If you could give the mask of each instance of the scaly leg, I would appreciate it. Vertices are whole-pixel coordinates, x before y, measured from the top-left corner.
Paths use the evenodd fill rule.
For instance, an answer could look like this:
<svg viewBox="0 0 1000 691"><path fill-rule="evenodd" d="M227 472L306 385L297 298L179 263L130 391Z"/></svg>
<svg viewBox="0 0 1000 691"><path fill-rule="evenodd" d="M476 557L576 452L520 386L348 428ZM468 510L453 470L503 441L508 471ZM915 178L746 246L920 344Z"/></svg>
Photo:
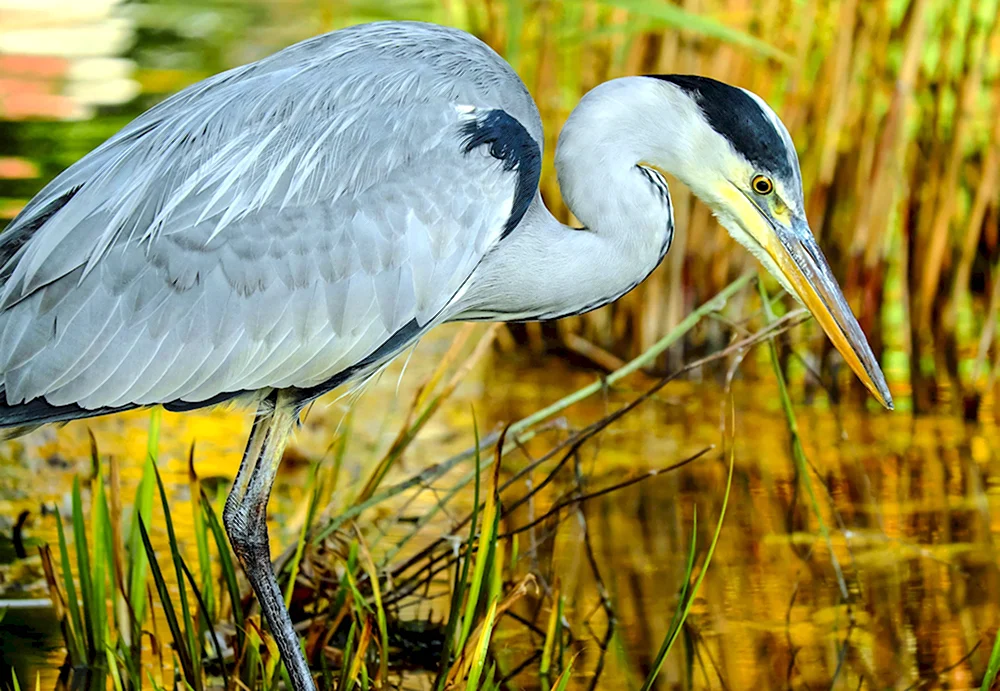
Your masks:
<svg viewBox="0 0 1000 691"><path fill-rule="evenodd" d="M295 691L315 691L315 685L300 647L272 569L266 521L266 511L272 485L286 445L297 421L298 407L278 390L258 410L238 473L225 505L223 520L234 550L253 588L276 641Z"/></svg>

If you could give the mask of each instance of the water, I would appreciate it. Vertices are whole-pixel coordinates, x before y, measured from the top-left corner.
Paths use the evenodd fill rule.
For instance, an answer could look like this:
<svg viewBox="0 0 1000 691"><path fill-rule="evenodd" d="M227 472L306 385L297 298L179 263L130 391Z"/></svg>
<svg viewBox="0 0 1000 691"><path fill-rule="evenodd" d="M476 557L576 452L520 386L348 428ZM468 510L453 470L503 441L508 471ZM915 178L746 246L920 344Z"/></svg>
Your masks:
<svg viewBox="0 0 1000 691"><path fill-rule="evenodd" d="M851 601L845 604L825 541L820 537L789 454L789 433L768 384L737 381L734 387L736 417L732 497L717 551L689 620L690 637L696 641L692 684L700 688L725 688L827 686L835 676L842 688L904 688L941 677L952 688L968 688L981 678L999 616L1000 584L993 545L997 510L998 429L943 416L915 419L899 414L833 413L798 407L804 449L830 494L812 477ZM684 468L585 503L583 514L597 567L614 607L619 630L605 661L601 688L615 688L644 677L675 608L697 506L697 545L707 546L719 514L726 472L721 425L724 398L715 385L679 382L582 449L580 464L588 492L676 462L713 443L717 448ZM473 370L388 480L389 484L470 444L472 408L481 427L523 416L591 381L592 375L572 369L556 358L537 360L497 354ZM60 430L43 430L4 447L4 483L0 515L14 517L24 508L34 511L27 535L55 543L55 517L39 513L39 505L66 507L73 474L87 472L87 423L73 423ZM197 439L197 471L201 477L234 475L247 426L247 416L235 410L164 416L162 458L177 529L186 548L193 549L185 461L190 441ZM545 523L521 536L521 567L560 581L569 623L578 636L586 633L588 618L599 641L607 624L584 548L581 516L572 511L560 524ZM351 433L348 475L357 479L394 437L414 389L439 361L455 326L418 347L400 384L397 365L359 400ZM63 658L54 621L32 617L5 619L3 652L28 675L41 669L44 689L51 686ZM289 545L301 524L305 464L287 463L272 502L271 528L279 546ZM102 451L128 459L141 458L147 417L140 413L89 422ZM291 459L323 456L346 403L342 400L315 408L293 447ZM628 390L573 406L566 415L571 427L583 426L630 397ZM512 662L532 642L517 625L504 625ZM591 640L576 661L582 683L597 663L600 648ZM572 474L565 471L539 500L538 509L572 487ZM687 675L683 654L673 653L663 677L678 683ZM556 430L529 444L526 451L537 457L565 434ZM137 463L124 462L125 497L138 478ZM505 517L509 529L531 518L524 508ZM525 456L513 453L503 465L509 474L526 463ZM429 500L426 493L408 511L418 517ZM37 581L18 597L45 596ZM161 524L153 538L165 550ZM525 617L532 613L532 599L523 603ZM409 613L420 619L435 608Z"/></svg>
<svg viewBox="0 0 1000 691"><path fill-rule="evenodd" d="M669 684L709 688L905 688L921 684L968 688L979 683L1000 617L1000 579L995 551L999 431L993 424L971 424L946 414L927 417L798 406L799 428L842 578L837 573L789 454L789 433L772 385L766 379L734 383L733 476L731 503L716 553L688 622L689 666L679 648L669 658L662 678ZM697 506L697 546L707 546L720 511L728 450L722 428L727 405L714 371L700 384L678 382L582 450L579 468L588 492L670 465L712 444L716 447L693 464L592 500L521 536L519 570L534 569L566 597L566 619L583 643L575 667L581 689L601 661L603 689L637 686L646 673L676 605ZM227 66L255 58L344 20L295 3L202 3L161 5L93 2L74 4L81 12L71 15L49 4L22 7L0 26L3 69L19 92L0 111L0 214L10 217L45 181L163 95ZM141 412L42 430L0 447L0 534L7 536L20 511L31 511L25 534L37 542L56 543L55 507L68 514L71 481L89 470L89 428L103 453L121 459L126 503L138 481L148 415ZM393 482L472 444L472 409L481 428L523 417L594 379L560 360L497 353L473 370L387 480ZM186 459L191 442L197 441L197 472L223 487L235 472L249 424L245 412L220 410L164 417L161 463L181 543L193 550ZM12 561L9 544L0 537L0 591L21 604L0 622L0 666L14 664L23 680L41 674L42 688L53 688L65 655L52 610L30 602L47 596L37 557ZM401 426L414 389L442 356L454 327L420 346L398 388L399 364L364 395L352 422L345 491L354 490ZM277 549L292 542L302 521L308 463L327 454L347 402L330 398L315 408L294 443L272 500L271 527ZM505 619L496 648L508 669L540 641ZM582 427L629 398L625 390L581 403L566 412L569 427ZM574 487L570 467L548 487L534 513ZM606 656L599 651L609 624L599 596L603 589L612 603L616 625ZM536 458L565 435L556 429L527 445ZM526 508L506 517L507 528L526 524L533 516ZM164 526L156 524L151 537L159 550L165 550ZM515 453L504 462L508 474L528 461ZM518 605L524 618L537 615L535 598ZM427 491L411 505L416 516L430 504ZM443 516L428 527L447 533L451 525ZM636 378L626 383L636 391L648 383Z"/></svg>
<svg viewBox="0 0 1000 691"><path fill-rule="evenodd" d="M997 502L995 484L997 429L970 425L946 416L912 419L899 414L870 416L844 411L842 416L800 408L799 425L806 454L831 492L817 489L852 604L843 604L829 552L809 515L788 451L789 435L769 386L736 384L735 470L730 508L716 555L693 613L692 627L705 659L695 661L695 685L727 688L829 686L835 676L843 687L900 688L935 679L942 669L951 688L965 688L979 681L997 623L997 570L993 539ZM594 549L623 626L623 636L633 670L645 670L667 626L691 534L693 507L698 505L698 545L707 545L718 514L725 474L722 453L714 453L684 469L587 505ZM715 386L679 386L607 437L588 469L588 488L610 484L627 475L666 465L709 443L720 444L721 402ZM577 602L594 602L593 582L579 549L572 548L579 535L568 522L556 538L555 559L569 597ZM682 678L679 656L674 660L673 679ZM960 662L977 644L979 648L970 659Z"/></svg>

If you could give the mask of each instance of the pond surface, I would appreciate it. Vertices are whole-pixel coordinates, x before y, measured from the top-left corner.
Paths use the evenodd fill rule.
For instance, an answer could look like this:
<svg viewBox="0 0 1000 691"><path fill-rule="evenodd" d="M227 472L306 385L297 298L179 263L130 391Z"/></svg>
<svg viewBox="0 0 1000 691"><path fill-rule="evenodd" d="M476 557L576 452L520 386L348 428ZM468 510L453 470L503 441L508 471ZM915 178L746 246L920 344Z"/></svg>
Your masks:
<svg viewBox="0 0 1000 691"><path fill-rule="evenodd" d="M848 596L845 601L832 557L794 471L787 427L773 387L736 380L733 389L735 466L729 507L715 556L689 619L690 667L678 646L664 667L664 683L706 688L907 688L917 684L971 689L981 678L1000 616L1000 578L994 545L997 530L1000 429L943 416L914 419L905 415L797 408L799 427L818 499ZM719 517L726 476L722 428L725 400L716 384L677 382L582 448L579 465L587 492L675 463L712 444L716 448L689 465L594 500L522 536L520 567L559 583L570 628L581 638L576 680L583 689L598 660L607 621L584 543L584 530L618 623L598 688L636 688L646 674L676 606L697 506L697 544L703 552ZM44 429L0 447L3 460L0 513L6 528L23 509L31 511L25 535L56 544L55 505L67 514L73 475L89 473L88 426L102 452L122 459L123 495L131 498L145 444L148 413L137 413ZM471 445L473 409L480 429L523 417L592 381L595 375L571 368L559 359L494 354L473 369L386 481L392 483ZM248 426L247 413L218 410L162 417L161 463L181 544L190 555L193 539L186 460L191 441L196 441L196 470L203 479L218 477L221 488L234 475ZM419 346L400 381L400 362L362 395L352 417L344 492L353 492L404 422L407 401L440 360L456 327L448 326ZM292 543L302 522L307 461L325 456L348 403L331 396L316 406L293 444L270 506L274 554ZM9 611L3 623L0 653L28 679L41 671L43 688L53 687L63 655L54 615L42 609ZM577 404L564 413L567 426L581 428L627 400L650 383L639 376L622 389ZM3 570L7 598L46 597L37 561L29 557ZM518 628L510 626L497 641L512 654L540 643ZM530 442L525 450L536 458L567 434L555 429ZM551 502L571 486L572 474L563 473L542 502ZM525 464L527 457L516 451L503 461L506 473ZM506 528L524 524L529 518L523 509L505 518ZM166 549L162 524L152 534L158 549ZM451 519L441 518L433 530L448 532ZM418 518L425 503L416 500L408 511Z"/></svg>

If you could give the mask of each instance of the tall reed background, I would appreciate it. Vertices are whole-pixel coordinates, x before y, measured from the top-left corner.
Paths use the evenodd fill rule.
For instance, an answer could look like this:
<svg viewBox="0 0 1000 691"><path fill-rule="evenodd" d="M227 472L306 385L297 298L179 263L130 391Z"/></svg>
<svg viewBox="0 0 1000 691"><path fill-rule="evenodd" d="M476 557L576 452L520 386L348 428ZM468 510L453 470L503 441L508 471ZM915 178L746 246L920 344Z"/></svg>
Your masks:
<svg viewBox="0 0 1000 691"><path fill-rule="evenodd" d="M220 4L207 24L202 4L188 0L128 3L121 11L137 23L136 41L126 55L138 59L142 97L117 109L123 120L190 82L322 31L372 19L419 19L460 26L480 36L511 62L536 98L546 128L543 190L548 203L565 219L552 166L559 128L582 94L601 81L621 75L666 72L699 73L750 88L772 104L788 126L799 149L810 222L892 381L897 399L921 412L944 400L976 416L982 396L997 386L996 318L1000 303L998 232L1000 181L1000 34L997 0L607 0L389 0L364 2L254 1L238 10ZM681 184L672 184L679 234L663 266L639 289L611 307L552 326L529 325L521 336L536 347L553 340L579 350L577 336L620 357L636 355L753 263ZM798 353L811 353L811 364L825 376L827 386L846 385L860 401L864 392L847 372L837 372L838 359L817 327L800 331ZM47 139L33 123L3 123L14 152L42 159L41 179L54 175L75 156L58 134L61 151L18 150L18 143ZM0 182L5 214L10 217L38 184L38 179ZM84 152L111 133L65 122ZM188 38L185 49L199 55L171 52L171 36Z"/></svg>
<svg viewBox="0 0 1000 691"><path fill-rule="evenodd" d="M544 193L549 202L562 210L551 162L560 126L581 95L602 80L628 74L688 72L707 75L751 89L765 98L782 117L798 146L811 224L901 399L911 392L914 409L925 411L941 400L963 403L973 415L983 394L996 386L996 320L1000 299L997 236L1000 189L1000 39L997 3L992 0L893 0L824 2L816 0L689 0L675 4L645 0L611 0L607 2L492 2L452 5L450 10L512 62L537 100L546 126ZM560 334L577 333L623 356L639 353L753 262L682 185L671 185L680 232L663 266L634 293L603 311L560 323ZM817 327L801 335L821 373L833 378L835 352ZM846 371L841 379L859 400L866 394Z"/></svg>

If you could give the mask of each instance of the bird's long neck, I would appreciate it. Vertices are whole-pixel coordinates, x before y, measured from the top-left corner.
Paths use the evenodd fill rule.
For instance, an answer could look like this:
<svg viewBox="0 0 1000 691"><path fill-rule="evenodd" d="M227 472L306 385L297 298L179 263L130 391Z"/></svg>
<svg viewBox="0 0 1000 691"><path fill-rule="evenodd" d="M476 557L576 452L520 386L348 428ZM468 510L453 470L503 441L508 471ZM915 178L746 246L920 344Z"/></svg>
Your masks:
<svg viewBox="0 0 1000 691"><path fill-rule="evenodd" d="M648 146L637 137L628 137L629 127L621 121L650 110L634 100L644 98L642 89L591 91L572 114L561 135L556 154L556 165L563 198L584 227L577 229L558 223L537 195L519 226L481 263L457 307L460 313L454 319L522 320L551 319L585 312L613 301L639 284L662 260L674 235L673 216L665 180L647 160ZM649 123L636 123L634 132L649 131ZM670 157L654 150L656 161L669 161Z"/></svg>

